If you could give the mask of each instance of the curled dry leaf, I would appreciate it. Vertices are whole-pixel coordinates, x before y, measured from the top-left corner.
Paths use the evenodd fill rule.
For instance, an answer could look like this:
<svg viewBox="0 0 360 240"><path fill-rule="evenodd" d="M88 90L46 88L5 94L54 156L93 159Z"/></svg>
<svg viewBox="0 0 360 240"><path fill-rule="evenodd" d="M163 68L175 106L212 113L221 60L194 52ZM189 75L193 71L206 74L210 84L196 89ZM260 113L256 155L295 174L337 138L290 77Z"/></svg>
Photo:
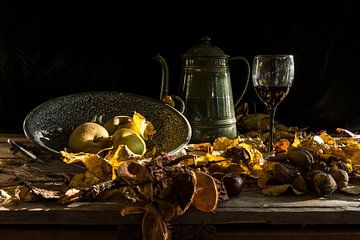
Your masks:
<svg viewBox="0 0 360 240"><path fill-rule="evenodd" d="M282 185L266 186L263 190L262 188L262 193L267 196L278 196L284 193L288 190L291 185L292 184L284 184Z"/></svg>
<svg viewBox="0 0 360 240"><path fill-rule="evenodd" d="M176 174L173 178L173 184L172 182L173 189L172 189L174 196L176 202L177 202L180 209L178 210L178 214L180 214L188 209L193 201L193 199L195 195L196 189L197 179L195 174L194 171L188 170L184 169L186 170L178 171Z"/></svg>
<svg viewBox="0 0 360 240"><path fill-rule="evenodd" d="M194 207L201 211L206 212L211 212L215 210L218 204L219 194L217 186L213 177L203 172L195 172L196 178L197 179L195 196L194 196L192 204L194 205Z"/></svg>
<svg viewBox="0 0 360 240"><path fill-rule="evenodd" d="M340 189L340 191L350 194L355 195L359 195L360 193L360 185L356 185L350 184L349 185L345 187Z"/></svg>
<svg viewBox="0 0 360 240"><path fill-rule="evenodd" d="M166 223L161 213L154 205L150 203L146 204L137 203L135 204L129 204L122 207L121 211L121 215L123 216L131 214L139 214L144 213L142 221L142 234L145 240L166 240L170 239L170 234Z"/></svg>
<svg viewBox="0 0 360 240"><path fill-rule="evenodd" d="M152 182L148 182L137 186L137 189L138 191L141 195L143 197L146 199L153 201L154 201L154 191Z"/></svg>
<svg viewBox="0 0 360 240"><path fill-rule="evenodd" d="M132 214L138 214L145 213L146 210L145 205L143 205L139 203L134 203L132 204L128 204L123 206L120 210L121 215L124 216Z"/></svg>
<svg viewBox="0 0 360 240"><path fill-rule="evenodd" d="M110 179L111 175L111 165L110 165L100 156L96 154L84 153L68 153L64 151L60 152L63 158L64 158L63 161L68 164L72 164L80 162L82 162L87 170L93 174L99 179L102 180L106 180Z"/></svg>
<svg viewBox="0 0 360 240"><path fill-rule="evenodd" d="M280 153L285 153L287 152L290 145L290 141L287 139L280 139L279 141L275 142L273 147L274 147L275 152Z"/></svg>
<svg viewBox="0 0 360 240"><path fill-rule="evenodd" d="M171 203L166 201L158 200L157 200L155 204L163 217L164 220L168 222L169 221L174 217L176 213L176 209L174 205L174 204Z"/></svg>
<svg viewBox="0 0 360 240"><path fill-rule="evenodd" d="M167 225L159 211L152 205L147 205L146 207L146 211L143 217L142 224L142 232L144 239L149 240L166 240L170 239L170 234Z"/></svg>

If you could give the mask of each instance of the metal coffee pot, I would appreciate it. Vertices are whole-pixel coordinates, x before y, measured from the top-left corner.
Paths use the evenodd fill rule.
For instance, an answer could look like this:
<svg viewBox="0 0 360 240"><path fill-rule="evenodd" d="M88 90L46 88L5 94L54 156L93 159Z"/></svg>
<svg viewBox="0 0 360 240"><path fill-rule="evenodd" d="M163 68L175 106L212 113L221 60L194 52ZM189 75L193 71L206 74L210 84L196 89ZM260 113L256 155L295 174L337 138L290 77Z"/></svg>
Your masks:
<svg viewBox="0 0 360 240"><path fill-rule="evenodd" d="M182 57L182 69L180 85L180 97L184 102L185 108L183 113L190 123L192 128L192 135L191 142L194 143L210 141L211 142L216 138L224 136L230 138L235 138L237 133L235 113L235 109L244 95L249 81L250 71L250 67L248 61L243 57L238 56L231 58L227 55L219 48L211 45L209 36L201 38L201 44L190 49ZM244 82L244 87L234 102L229 67L229 60L236 60L234 59L245 61L248 70L247 77ZM160 54L155 57L161 63L162 69L162 95L168 95L168 66L165 60Z"/></svg>

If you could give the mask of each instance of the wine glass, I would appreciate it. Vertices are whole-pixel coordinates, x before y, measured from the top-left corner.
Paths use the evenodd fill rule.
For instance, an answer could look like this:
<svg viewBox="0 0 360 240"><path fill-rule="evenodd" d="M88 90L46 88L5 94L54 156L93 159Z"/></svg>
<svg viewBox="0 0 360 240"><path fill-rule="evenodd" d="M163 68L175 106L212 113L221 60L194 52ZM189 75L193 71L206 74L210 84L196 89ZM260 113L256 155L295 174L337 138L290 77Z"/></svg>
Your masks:
<svg viewBox="0 0 360 240"><path fill-rule="evenodd" d="M294 62L293 55L258 55L254 57L252 73L252 77L255 90L258 96L261 100L266 106L268 111L269 117L269 129L268 152L272 152L273 148L273 142L274 124L275 114L277 107L283 100L287 95L293 82L294 76Z"/></svg>

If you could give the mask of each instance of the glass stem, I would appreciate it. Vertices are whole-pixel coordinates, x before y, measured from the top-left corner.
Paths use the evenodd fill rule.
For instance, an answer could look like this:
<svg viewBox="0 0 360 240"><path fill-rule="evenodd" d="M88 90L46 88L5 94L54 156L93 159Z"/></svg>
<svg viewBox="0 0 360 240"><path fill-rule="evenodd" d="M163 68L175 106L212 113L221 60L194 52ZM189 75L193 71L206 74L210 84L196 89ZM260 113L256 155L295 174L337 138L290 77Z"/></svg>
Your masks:
<svg viewBox="0 0 360 240"><path fill-rule="evenodd" d="M268 148L268 152L271 152L273 149L273 145L274 129L274 125L275 117L276 107L272 108L273 107L269 107L268 111L269 113L269 135Z"/></svg>

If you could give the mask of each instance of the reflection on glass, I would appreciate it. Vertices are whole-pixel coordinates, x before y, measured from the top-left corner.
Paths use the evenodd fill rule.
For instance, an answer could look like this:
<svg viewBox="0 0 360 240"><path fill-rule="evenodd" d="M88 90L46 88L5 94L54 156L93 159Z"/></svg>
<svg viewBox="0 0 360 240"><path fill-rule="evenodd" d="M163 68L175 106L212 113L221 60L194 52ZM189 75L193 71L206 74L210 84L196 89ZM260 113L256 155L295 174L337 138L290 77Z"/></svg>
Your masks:
<svg viewBox="0 0 360 240"><path fill-rule="evenodd" d="M270 153L273 149L273 142L274 124L275 114L277 107L283 100L287 95L293 82L294 76L294 60L292 55L258 55L254 57L252 73L252 77L255 90L258 96L261 100L266 106L268 111L269 117L269 131L268 150Z"/></svg>

